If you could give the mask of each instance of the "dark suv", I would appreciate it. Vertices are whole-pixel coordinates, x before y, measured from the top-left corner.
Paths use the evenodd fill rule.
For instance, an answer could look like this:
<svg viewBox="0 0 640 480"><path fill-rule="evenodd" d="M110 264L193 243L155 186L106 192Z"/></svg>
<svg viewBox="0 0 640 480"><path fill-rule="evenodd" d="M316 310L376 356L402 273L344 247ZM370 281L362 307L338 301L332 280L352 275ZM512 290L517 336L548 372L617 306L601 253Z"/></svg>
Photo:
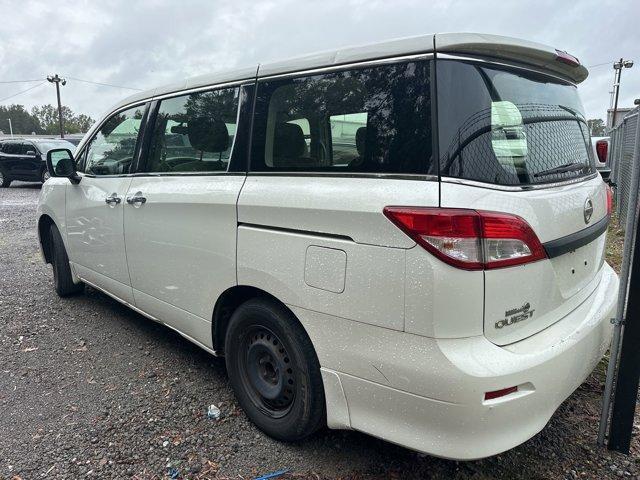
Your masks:
<svg viewBox="0 0 640 480"><path fill-rule="evenodd" d="M32 181L38 181L43 183L50 177L46 167L46 152L55 148L67 148L73 152L76 148L73 144L65 140L59 139L35 139L31 140L19 139L13 139L0 142L0 187L8 187L13 180Z"/></svg>

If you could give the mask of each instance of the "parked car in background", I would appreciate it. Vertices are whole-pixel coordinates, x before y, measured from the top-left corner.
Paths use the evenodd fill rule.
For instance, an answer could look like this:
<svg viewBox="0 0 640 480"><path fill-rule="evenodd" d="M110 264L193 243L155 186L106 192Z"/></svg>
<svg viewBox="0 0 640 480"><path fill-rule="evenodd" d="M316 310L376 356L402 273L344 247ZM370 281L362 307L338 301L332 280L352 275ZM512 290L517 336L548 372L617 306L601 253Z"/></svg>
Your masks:
<svg viewBox="0 0 640 480"><path fill-rule="evenodd" d="M212 354L225 356L229 379L241 406L258 427L277 439L296 441L324 426L358 430L428 454L457 459L474 459L496 454L522 443L542 429L559 405L584 381L608 349L619 278L604 260L606 233L611 211L611 192L596 171L577 85L587 77L587 70L574 57L556 49L518 39L478 34L437 34L330 52L203 77L140 93L119 103L89 131L73 156L67 149L49 152L51 179L44 185L37 212L39 237L45 261L52 264L56 292L65 297L91 285L157 322L161 322Z"/></svg>
<svg viewBox="0 0 640 480"><path fill-rule="evenodd" d="M609 178L610 170L608 160L608 153L610 141L610 136L604 136L602 137L591 137L591 141L595 162L596 169L600 172L604 179Z"/></svg>
<svg viewBox="0 0 640 480"><path fill-rule="evenodd" d="M8 187L13 180L41 182L44 183L49 177L49 173L46 167L46 154L49 150L59 148L67 148L74 152L75 146L71 143L61 139L11 139L0 142L0 187Z"/></svg>

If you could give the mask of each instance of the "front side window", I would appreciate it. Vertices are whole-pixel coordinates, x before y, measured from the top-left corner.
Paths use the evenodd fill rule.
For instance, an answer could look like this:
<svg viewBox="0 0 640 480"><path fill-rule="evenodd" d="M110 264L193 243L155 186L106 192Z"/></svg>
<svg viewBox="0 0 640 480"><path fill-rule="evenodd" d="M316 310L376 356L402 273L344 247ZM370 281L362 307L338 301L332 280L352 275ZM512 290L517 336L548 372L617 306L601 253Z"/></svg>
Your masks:
<svg viewBox="0 0 640 480"><path fill-rule="evenodd" d="M36 149L32 144L26 143L22 143L20 149L20 154L25 156L30 155L35 155Z"/></svg>
<svg viewBox="0 0 640 480"><path fill-rule="evenodd" d="M146 168L146 172L218 172L227 170L235 137L238 111L239 87L196 93L162 100L159 106L153 131Z"/></svg>
<svg viewBox="0 0 640 480"><path fill-rule="evenodd" d="M134 157L145 106L138 106L118 113L109 118L102 126L90 142L86 151L86 156L84 160L84 167L80 167L84 173L92 175L117 175L129 173Z"/></svg>
<svg viewBox="0 0 640 480"><path fill-rule="evenodd" d="M439 149L441 175L501 185L527 185L563 181L587 175L594 171L593 159L589 145L589 131L576 87L551 77L529 71L490 66L478 63L448 60L439 60L437 70Z"/></svg>
<svg viewBox="0 0 640 480"><path fill-rule="evenodd" d="M266 80L259 83L255 111L251 170L260 171L386 173L423 174L429 172L432 151L428 61L415 61L320 74L297 78Z"/></svg>

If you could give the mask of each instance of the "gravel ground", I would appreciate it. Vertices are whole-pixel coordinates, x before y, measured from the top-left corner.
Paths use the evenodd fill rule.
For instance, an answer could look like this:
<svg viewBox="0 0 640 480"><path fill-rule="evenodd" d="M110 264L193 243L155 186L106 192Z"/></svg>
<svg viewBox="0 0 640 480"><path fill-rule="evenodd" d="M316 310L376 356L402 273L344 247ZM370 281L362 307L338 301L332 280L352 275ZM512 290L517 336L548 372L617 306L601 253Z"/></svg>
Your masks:
<svg viewBox="0 0 640 480"><path fill-rule="evenodd" d="M253 427L239 409L228 384L223 362L198 349L171 331L146 319L89 287L85 294L63 300L54 294L50 268L40 260L34 224L40 186L15 182L10 189L0 189L0 478L250 478L284 468L290 472L280 478L406 479L419 478L489 479L496 478L612 478L640 476L640 447L637 437L633 441L633 456L613 454L595 444L604 372L604 362L579 390L564 403L545 429L528 442L504 454L476 462L455 462L428 457L355 432L324 431L299 444L286 444L272 440ZM207 405L216 403L223 412L219 422L206 417ZM619 251L620 236L613 235L610 251Z"/></svg>

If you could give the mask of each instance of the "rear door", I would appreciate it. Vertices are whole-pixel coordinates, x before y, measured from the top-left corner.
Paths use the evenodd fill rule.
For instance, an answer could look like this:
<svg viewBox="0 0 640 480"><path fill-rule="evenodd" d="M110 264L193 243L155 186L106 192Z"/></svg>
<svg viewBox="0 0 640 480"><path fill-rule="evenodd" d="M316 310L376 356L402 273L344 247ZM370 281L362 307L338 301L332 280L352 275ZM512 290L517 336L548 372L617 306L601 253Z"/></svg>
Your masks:
<svg viewBox="0 0 640 480"><path fill-rule="evenodd" d="M487 338L500 346L528 337L561 319L579 305L597 287L604 258L605 238L608 219L606 187L595 171L586 122L575 86L556 78L527 70L478 62L442 59L438 61L438 115L442 206L509 213L522 218L528 223L545 250L547 259L484 271L485 285L484 331ZM485 243L484 257L498 258L515 252L501 251Z"/></svg>
<svg viewBox="0 0 640 480"><path fill-rule="evenodd" d="M4 143L1 156L2 160L2 167L5 174L6 175L14 179L19 170L21 143L14 141L8 141Z"/></svg>
<svg viewBox="0 0 640 480"><path fill-rule="evenodd" d="M130 184L124 205L124 223L128 263L136 306L193 339L211 348L211 323L215 302L222 292L236 284L236 202L246 174L246 134L248 130L248 118L243 118L240 129L238 121L240 105L250 115L250 104L247 91L252 87L237 85L160 99L156 107L154 123L149 126L150 138L140 170ZM234 163L241 163L241 169L233 167Z"/></svg>

